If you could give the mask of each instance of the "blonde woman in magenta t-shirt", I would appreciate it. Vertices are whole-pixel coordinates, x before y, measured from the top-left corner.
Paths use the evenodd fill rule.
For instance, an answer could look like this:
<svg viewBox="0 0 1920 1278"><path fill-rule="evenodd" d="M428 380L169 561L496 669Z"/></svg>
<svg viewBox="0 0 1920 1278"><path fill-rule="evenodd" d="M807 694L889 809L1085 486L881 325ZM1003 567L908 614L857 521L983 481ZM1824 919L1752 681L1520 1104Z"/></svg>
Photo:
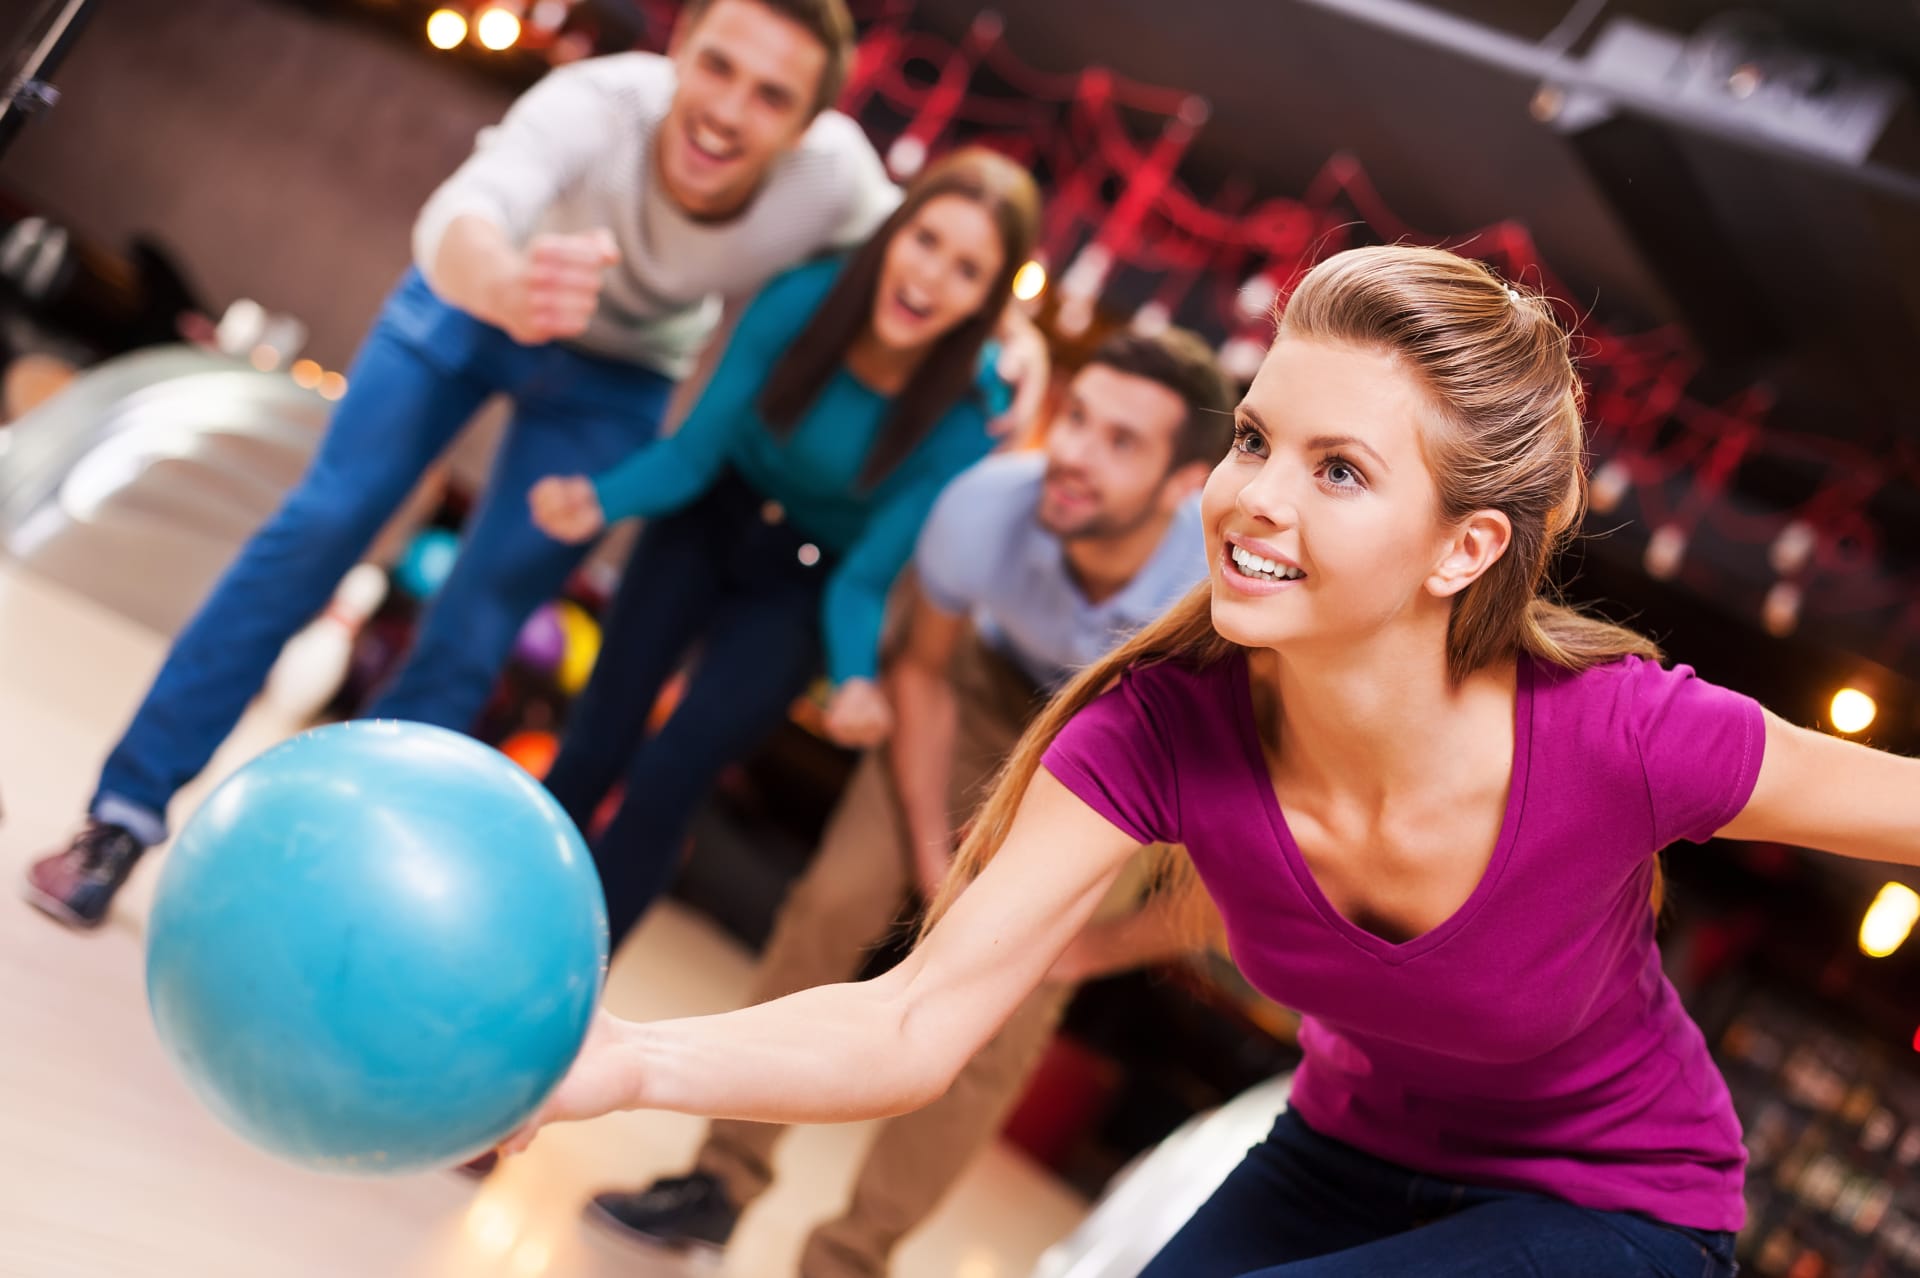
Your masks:
<svg viewBox="0 0 1920 1278"><path fill-rule="evenodd" d="M1920 763L1788 725L1743 697L1661 664L1647 640L1538 598L1551 553L1576 527L1582 497L1579 386L1564 336L1544 301L1445 251L1386 246L1342 253L1311 271L1289 302L1277 341L1239 411L1236 442L1204 493L1211 581L1067 688L1031 728L972 829L942 912L913 956L874 981L825 987L724 1016L636 1025L603 1014L579 1063L533 1125L638 1106L776 1122L848 1120L903 1112L933 1099L1064 951L1140 844L1185 844L1195 875L1173 865L1164 909L1203 891L1219 911L1240 967L1266 994L1304 1013L1292 1108L1146 1272L1153 1278L1551 1275L1555 1278L1728 1275L1742 1212L1742 1136L1724 1084L1660 967L1650 902L1664 845L1719 836L1793 843L1855 857L1920 865Z"/></svg>

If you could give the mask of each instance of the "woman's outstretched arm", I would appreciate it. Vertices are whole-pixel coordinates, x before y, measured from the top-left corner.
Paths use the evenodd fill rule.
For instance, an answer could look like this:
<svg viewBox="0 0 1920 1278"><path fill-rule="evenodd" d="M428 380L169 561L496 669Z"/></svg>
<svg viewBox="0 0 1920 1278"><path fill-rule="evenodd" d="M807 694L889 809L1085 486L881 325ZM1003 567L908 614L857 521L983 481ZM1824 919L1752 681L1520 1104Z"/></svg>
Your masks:
<svg viewBox="0 0 1920 1278"><path fill-rule="evenodd" d="M1741 813L1719 832L1722 837L1784 843L1856 858L1920 866L1920 759L1907 758L1792 725L1767 712L1764 756L1754 791Z"/></svg>
<svg viewBox="0 0 1920 1278"><path fill-rule="evenodd" d="M602 1014L579 1061L553 1097L507 1147L521 1149L544 1122L585 1119L616 1109L648 1108L779 1123L848 1121L909 1112L936 1099L1042 978L1092 914L1137 845L1042 769L1028 788L1003 848L912 954L894 969L871 981L820 987L734 1013L672 1021L633 1024Z"/></svg>

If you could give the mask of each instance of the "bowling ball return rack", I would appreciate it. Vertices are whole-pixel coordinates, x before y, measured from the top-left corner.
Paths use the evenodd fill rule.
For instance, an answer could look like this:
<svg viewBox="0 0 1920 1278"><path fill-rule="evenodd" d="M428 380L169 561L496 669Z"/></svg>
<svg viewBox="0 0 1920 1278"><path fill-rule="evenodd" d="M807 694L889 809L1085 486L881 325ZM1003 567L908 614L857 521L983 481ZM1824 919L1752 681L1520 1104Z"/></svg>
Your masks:
<svg viewBox="0 0 1920 1278"><path fill-rule="evenodd" d="M281 373L261 372L250 364L194 345L146 348L90 368L56 396L0 430L0 547L24 567L166 636L183 626L252 532L273 513L309 462L323 434L330 405Z"/></svg>

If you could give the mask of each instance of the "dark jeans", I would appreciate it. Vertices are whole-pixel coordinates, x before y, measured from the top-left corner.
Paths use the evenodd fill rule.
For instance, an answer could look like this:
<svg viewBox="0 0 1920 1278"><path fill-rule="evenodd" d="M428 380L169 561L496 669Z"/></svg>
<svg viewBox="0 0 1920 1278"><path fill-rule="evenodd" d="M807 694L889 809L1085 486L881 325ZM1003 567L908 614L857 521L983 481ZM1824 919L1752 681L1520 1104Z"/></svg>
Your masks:
<svg viewBox="0 0 1920 1278"><path fill-rule="evenodd" d="M424 618L408 661L368 716L414 720L466 731L483 706L527 614L555 594L587 548L551 540L531 523L527 494L545 475L592 473L608 468L654 437L673 385L661 373L551 345L529 347L437 299L417 271L409 271L388 300L352 365L348 388L306 473L275 515L251 538L175 643L135 717L106 762L91 810L153 843L165 835L165 808L175 792L203 768L263 682L283 644L316 614L423 473L491 394L507 394L515 409L481 504L470 517L458 562Z"/></svg>
<svg viewBox="0 0 1920 1278"><path fill-rule="evenodd" d="M1534 1193L1462 1185L1422 1176L1319 1135L1289 1110L1146 1270L1141 1278L1727 1278L1735 1272L1733 1235L1669 1225L1638 1214L1589 1209Z"/></svg>
<svg viewBox="0 0 1920 1278"><path fill-rule="evenodd" d="M584 830L617 780L626 780L618 814L591 846L607 898L611 935L615 946L669 884L693 814L722 769L746 755L776 727L821 666L821 596L834 563L738 476L730 473L691 508L647 525L639 539L610 612L598 664L570 716L563 744L545 784ZM663 685L697 645L698 659L682 699L660 731L647 735L647 717Z"/></svg>

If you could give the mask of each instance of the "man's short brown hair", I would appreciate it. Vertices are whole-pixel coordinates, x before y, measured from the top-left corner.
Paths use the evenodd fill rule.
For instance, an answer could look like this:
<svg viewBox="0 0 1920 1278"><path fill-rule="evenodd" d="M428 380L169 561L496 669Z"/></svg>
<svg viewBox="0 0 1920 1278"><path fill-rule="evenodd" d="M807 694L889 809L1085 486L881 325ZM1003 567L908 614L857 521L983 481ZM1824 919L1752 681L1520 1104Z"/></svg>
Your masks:
<svg viewBox="0 0 1920 1278"><path fill-rule="evenodd" d="M849 73L855 45L855 26L844 0L749 0L797 24L818 40L827 55L812 108L814 116L838 103ZM689 32L717 0L686 0L679 21L680 31Z"/></svg>
<svg viewBox="0 0 1920 1278"><path fill-rule="evenodd" d="M1126 331L1109 338L1098 347L1088 362L1165 385L1185 402L1188 413L1175 440L1170 470L1196 461L1215 462L1225 456L1233 438L1233 411L1238 398L1234 387L1218 363L1211 346L1196 334L1182 328L1169 328L1151 336Z"/></svg>

